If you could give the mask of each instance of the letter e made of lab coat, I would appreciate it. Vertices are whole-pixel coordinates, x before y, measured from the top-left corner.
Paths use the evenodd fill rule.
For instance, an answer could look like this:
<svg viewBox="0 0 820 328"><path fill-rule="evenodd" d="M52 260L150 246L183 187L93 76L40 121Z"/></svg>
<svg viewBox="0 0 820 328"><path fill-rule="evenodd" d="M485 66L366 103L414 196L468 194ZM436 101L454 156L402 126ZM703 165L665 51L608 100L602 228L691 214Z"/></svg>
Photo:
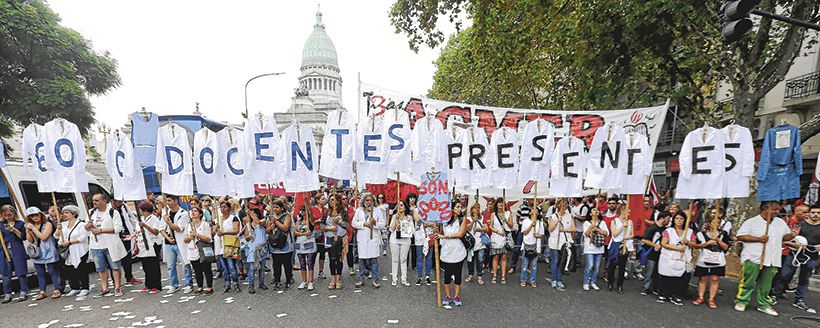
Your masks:
<svg viewBox="0 0 820 328"><path fill-rule="evenodd" d="M693 159L692 164L692 174L699 174L708 175L712 173L711 169L705 168L699 168L698 165L700 163L707 162L707 157L703 156L697 156L702 152L711 151L715 149L715 146L709 145L711 146L701 146L692 148L692 155Z"/></svg>
<svg viewBox="0 0 820 328"><path fill-rule="evenodd" d="M571 172L568 170L576 165L572 161L571 163L570 158L574 158L579 156L579 152L567 152L562 155L563 163L563 173L564 177L571 178L577 178L579 173Z"/></svg>

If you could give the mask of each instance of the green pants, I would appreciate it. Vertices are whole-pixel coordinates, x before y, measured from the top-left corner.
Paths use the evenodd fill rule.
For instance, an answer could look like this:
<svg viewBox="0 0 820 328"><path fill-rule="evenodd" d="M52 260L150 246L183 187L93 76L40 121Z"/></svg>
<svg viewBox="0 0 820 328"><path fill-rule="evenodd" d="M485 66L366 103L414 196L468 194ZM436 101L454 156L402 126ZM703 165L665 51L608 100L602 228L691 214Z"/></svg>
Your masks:
<svg viewBox="0 0 820 328"><path fill-rule="evenodd" d="M752 293L756 291L758 307L762 309L768 308L772 306L773 301L769 296L772 287L773 279L777 272L778 267L766 266L761 271L758 264L748 260L743 263L736 299L736 304L748 305L751 299Z"/></svg>

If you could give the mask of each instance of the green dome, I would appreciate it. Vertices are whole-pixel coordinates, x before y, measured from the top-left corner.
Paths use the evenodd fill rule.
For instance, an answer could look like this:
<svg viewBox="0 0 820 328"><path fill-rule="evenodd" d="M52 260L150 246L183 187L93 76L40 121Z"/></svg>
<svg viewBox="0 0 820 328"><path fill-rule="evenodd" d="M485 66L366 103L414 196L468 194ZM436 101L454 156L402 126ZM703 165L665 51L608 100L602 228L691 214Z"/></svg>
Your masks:
<svg viewBox="0 0 820 328"><path fill-rule="evenodd" d="M313 65L329 65L338 68L337 57L334 44L326 32L322 20L322 16L321 12L317 11L316 16L316 23L313 31L305 42L303 50L302 66Z"/></svg>

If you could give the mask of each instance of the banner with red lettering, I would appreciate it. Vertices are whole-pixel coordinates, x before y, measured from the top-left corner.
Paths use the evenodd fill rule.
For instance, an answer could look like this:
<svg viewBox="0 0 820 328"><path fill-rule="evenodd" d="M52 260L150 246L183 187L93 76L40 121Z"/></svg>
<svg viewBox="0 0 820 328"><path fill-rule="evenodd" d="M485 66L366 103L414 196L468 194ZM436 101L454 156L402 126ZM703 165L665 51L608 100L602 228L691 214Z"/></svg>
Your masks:
<svg viewBox="0 0 820 328"><path fill-rule="evenodd" d="M452 122L470 124L476 124L490 137L495 130L503 126L519 129L528 121L540 118L552 123L555 128L555 137L559 138L570 134L583 140L588 148L591 144L593 137L598 128L612 122L628 131L634 130L647 136L651 153L653 154L663 126L669 103L653 107L626 109L617 109L597 111L567 110L563 111L551 110L504 108L458 103L405 94L365 83L360 83L361 97L359 101L359 121L363 122L368 115L382 115L386 110L398 109L409 113L411 127L427 114L432 115L446 126ZM505 193L509 199L531 198L534 191L534 183L530 182L519 190L506 190L483 188L477 191L481 195L497 197ZM540 186L538 197L549 195L546 186ZM462 193L475 194L476 190L455 188ZM419 183L414 179L401 176L402 182ZM595 190L589 193L594 194L599 191Z"/></svg>

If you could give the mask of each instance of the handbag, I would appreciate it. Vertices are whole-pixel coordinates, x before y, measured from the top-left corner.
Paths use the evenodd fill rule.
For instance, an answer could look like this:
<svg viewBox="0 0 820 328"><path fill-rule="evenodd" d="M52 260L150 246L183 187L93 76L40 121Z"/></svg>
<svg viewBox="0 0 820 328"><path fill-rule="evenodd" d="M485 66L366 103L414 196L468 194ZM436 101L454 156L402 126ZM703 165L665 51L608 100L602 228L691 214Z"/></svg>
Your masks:
<svg viewBox="0 0 820 328"><path fill-rule="evenodd" d="M199 240L195 243L198 250L199 256L199 263L215 263L215 253L212 244Z"/></svg>
<svg viewBox="0 0 820 328"><path fill-rule="evenodd" d="M465 233L460 239L463 244L465 248L465 249L470 250L475 246L475 241L476 241L474 237L471 233Z"/></svg>
<svg viewBox="0 0 820 328"><path fill-rule="evenodd" d="M523 247L524 255L527 259L531 260L537 257L538 255L537 248L536 244L524 244Z"/></svg>
<svg viewBox="0 0 820 328"><path fill-rule="evenodd" d="M286 245L287 239L287 234L283 231L274 225L274 232L269 235L268 239L268 243L271 248L278 249L282 249ZM279 223L283 223L284 219L288 214L283 212L277 220Z"/></svg>
<svg viewBox="0 0 820 328"><path fill-rule="evenodd" d="M605 236L601 233L597 231L593 231L589 234L591 235L590 242L593 246L598 247L603 247L605 244L606 236ZM600 222L599 220L595 227L599 227Z"/></svg>
<svg viewBox="0 0 820 328"><path fill-rule="evenodd" d="M40 257L40 248L38 244L29 242L25 239L23 242L26 254L31 259L36 259Z"/></svg>
<svg viewBox="0 0 820 328"><path fill-rule="evenodd" d="M507 229L504 223L498 216L497 211L494 215L496 219L499 223L501 227L505 230L505 243L504 248L506 252L511 252L513 249L515 243L511 231Z"/></svg>
<svg viewBox="0 0 820 328"><path fill-rule="evenodd" d="M70 254L69 250L69 246L64 246L58 245L58 252L61 259L66 260L69 256ZM75 225L69 232L66 238L66 240L71 241L70 237L74 230L82 222L78 220L75 224Z"/></svg>

